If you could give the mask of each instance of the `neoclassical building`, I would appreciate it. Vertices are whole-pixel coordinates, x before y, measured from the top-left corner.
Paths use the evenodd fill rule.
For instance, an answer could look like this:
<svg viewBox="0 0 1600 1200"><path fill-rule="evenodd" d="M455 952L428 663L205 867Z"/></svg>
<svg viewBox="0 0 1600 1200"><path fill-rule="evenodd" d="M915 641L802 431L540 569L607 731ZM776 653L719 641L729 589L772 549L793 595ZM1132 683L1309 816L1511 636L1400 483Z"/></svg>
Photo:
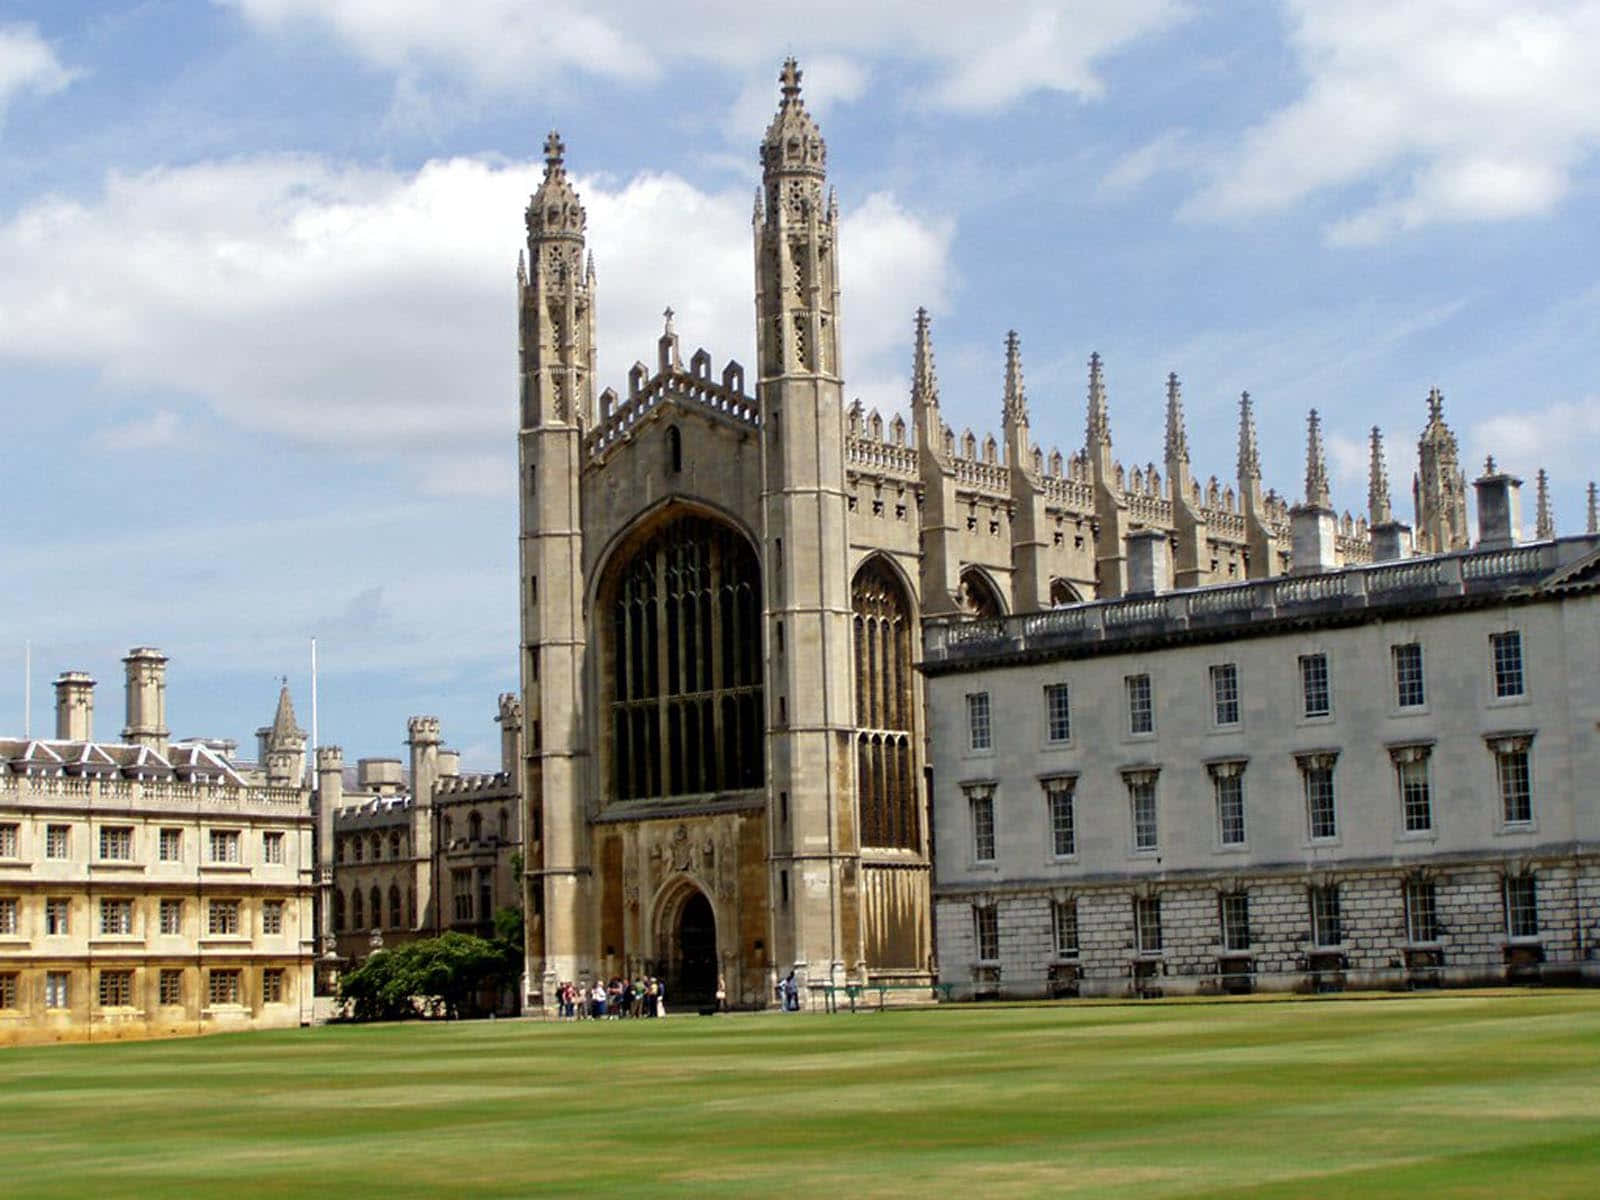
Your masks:
<svg viewBox="0 0 1600 1200"><path fill-rule="evenodd" d="M1162 465L1124 466L1112 452L1109 400L1099 357L1091 358L1086 443L1066 457L1033 441L1018 336L1006 336L1000 387L1000 437L955 431L942 420L929 315L915 312L910 422L848 402L839 340L841 259L837 202L826 181L826 146L801 97L799 69L783 65L780 103L760 147L761 178L753 218L757 361L717 366L704 348L685 354L669 308L652 363L636 362L619 392L596 378L595 312L601 296L585 219L557 134L547 140L545 177L526 209L526 244L519 269L522 678L527 730L522 792L527 801L528 996L547 998L558 980L643 972L659 973L680 998L708 994L720 974L738 1003L763 1004L790 968L805 982L924 981L935 975L926 776L928 719L916 663L925 618L961 613L987 618L1124 594L1130 545L1141 531L1158 530L1170 541L1169 584L1182 587L1279 575L1293 546L1288 503L1263 485L1249 396L1241 398L1239 475L1226 483L1191 472L1177 377L1166 380L1169 433ZM1437 458L1418 492L1449 545L1465 540L1464 520L1451 524L1461 475L1443 425ZM1347 514L1327 524L1328 550L1340 564L1370 562L1373 536Z"/></svg>
<svg viewBox="0 0 1600 1200"><path fill-rule="evenodd" d="M1600 980L1600 816L1592 781L1600 765L1600 542L1592 483L1586 534L1556 538L1541 470L1534 542L1522 543L1518 480L1489 464L1475 483L1480 539L1464 548L1464 483L1435 394L1420 447L1416 538L1434 552L1413 554L1412 528L1395 521L1376 429L1369 492L1373 563L1339 561L1317 420L1312 415L1304 502L1292 509L1291 573L1281 578L1173 589L1165 530L1133 535L1128 593L1120 598L986 620L942 619L927 623L923 663L932 714L940 969L957 996L1116 996Z"/></svg>
<svg viewBox="0 0 1600 1200"><path fill-rule="evenodd" d="M57 724L54 738L0 738L0 1042L99 1039L305 1025L320 1016L313 998L315 860L310 792L303 784L304 749L283 691L275 724L264 731L262 764L236 763L228 743L171 740L165 718L166 656L142 646L126 657L127 720L118 741L94 738L94 680L85 672L67 671L55 681Z"/></svg>

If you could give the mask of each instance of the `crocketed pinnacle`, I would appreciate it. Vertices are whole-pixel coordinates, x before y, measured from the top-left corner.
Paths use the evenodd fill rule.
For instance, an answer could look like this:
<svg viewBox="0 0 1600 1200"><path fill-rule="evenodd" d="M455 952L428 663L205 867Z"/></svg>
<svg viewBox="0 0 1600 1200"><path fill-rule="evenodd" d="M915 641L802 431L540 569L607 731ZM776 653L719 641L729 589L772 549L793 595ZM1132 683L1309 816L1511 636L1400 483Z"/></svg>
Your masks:
<svg viewBox="0 0 1600 1200"><path fill-rule="evenodd" d="M283 747L294 741L302 741L305 735L297 723L288 687L286 681L281 687L274 719L268 743L273 747Z"/></svg>
<svg viewBox="0 0 1600 1200"><path fill-rule="evenodd" d="M1591 481L1587 487L1587 499L1586 532L1590 534L1600 533L1600 490L1595 482Z"/></svg>
<svg viewBox="0 0 1600 1200"><path fill-rule="evenodd" d="M1240 399L1240 414L1238 444L1237 475L1241 481L1260 481L1261 471L1252 403L1249 391L1242 391Z"/></svg>
<svg viewBox="0 0 1600 1200"><path fill-rule="evenodd" d="M1190 461L1182 408L1181 387L1177 374L1170 372L1167 380L1166 403L1165 458L1170 473L1173 465Z"/></svg>
<svg viewBox="0 0 1600 1200"><path fill-rule="evenodd" d="M1546 540L1555 538L1555 528L1549 500L1548 481L1547 471L1543 468L1539 468L1536 478L1536 518L1535 537L1539 540Z"/></svg>
<svg viewBox="0 0 1600 1200"><path fill-rule="evenodd" d="M1381 432L1379 426L1373 426L1371 432L1371 456L1369 474L1369 521L1374 526L1393 523L1389 482Z"/></svg>
<svg viewBox="0 0 1600 1200"><path fill-rule="evenodd" d="M940 401L931 338L930 319L926 309L920 306L916 312L913 374L911 399L914 407L920 405L936 409Z"/></svg>
<svg viewBox="0 0 1600 1200"><path fill-rule="evenodd" d="M1020 357L1020 341L1015 329L1007 333L1005 375L1002 420L1003 424L1026 424L1028 419L1022 367Z"/></svg>
<svg viewBox="0 0 1600 1200"><path fill-rule="evenodd" d="M1096 351L1090 355L1089 366L1088 408L1086 439L1086 448L1091 449L1111 444L1107 398L1102 375L1102 360Z"/></svg>
<svg viewBox="0 0 1600 1200"><path fill-rule="evenodd" d="M1320 429L1320 418L1316 409L1311 409L1308 418L1307 453L1305 492L1307 506L1325 509L1331 508L1331 499Z"/></svg>

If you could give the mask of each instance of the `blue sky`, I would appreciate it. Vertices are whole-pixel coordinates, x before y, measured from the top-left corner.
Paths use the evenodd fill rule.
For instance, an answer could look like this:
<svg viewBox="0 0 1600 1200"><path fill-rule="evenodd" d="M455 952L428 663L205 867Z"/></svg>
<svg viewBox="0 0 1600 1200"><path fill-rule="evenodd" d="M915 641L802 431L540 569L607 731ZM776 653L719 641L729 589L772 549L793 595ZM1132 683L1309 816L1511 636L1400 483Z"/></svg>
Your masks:
<svg viewBox="0 0 1600 1200"><path fill-rule="evenodd" d="M1256 398L1267 483L1294 497L1302 484L1305 410L1323 410L1338 508L1364 508L1367 428L1383 426L1401 514L1429 387L1440 386L1470 469L1488 452L1523 477L1530 524L1535 470L1549 469L1558 531L1578 532L1600 448L1600 223L1596 223L1600 3L1108 0L1079 3L819 0L806 8L711 0L661 6L632 0L146 0L142 3L21 3L0 8L0 373L10 585L0 595L0 728L22 725L24 642L33 642L33 729L50 729L49 681L63 668L95 672L101 737L121 729L121 654L138 643L166 650L173 733L251 739L286 675L308 723L308 639L320 639L320 735L354 757L400 753L408 714L435 712L471 767L496 763L495 694L516 688L514 265L545 131L560 128L586 204L598 272L602 381L621 388L631 361L649 357L667 304L687 347L751 361L749 210L781 58L798 55L846 220L842 249L846 389L886 412L905 404L914 308L931 309L946 420L981 432L997 425L1005 331L1020 332L1035 438L1066 453L1082 444L1086 358L1105 356L1116 454L1130 464L1159 458L1165 374L1181 375L1196 474L1232 477L1238 391Z"/></svg>

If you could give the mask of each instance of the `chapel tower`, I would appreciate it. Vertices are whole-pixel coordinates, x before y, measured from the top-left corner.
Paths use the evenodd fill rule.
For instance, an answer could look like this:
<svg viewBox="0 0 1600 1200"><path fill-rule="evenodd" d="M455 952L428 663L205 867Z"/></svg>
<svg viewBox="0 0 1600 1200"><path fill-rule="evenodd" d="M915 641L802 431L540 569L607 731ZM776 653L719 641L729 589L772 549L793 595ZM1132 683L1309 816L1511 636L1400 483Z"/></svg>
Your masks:
<svg viewBox="0 0 1600 1200"><path fill-rule="evenodd" d="M762 518L767 561L765 599L770 670L768 689L768 802L773 948L778 962L800 964L808 981L838 981L865 968L859 881L860 841L854 782L852 603L844 471L845 416L838 347L838 205L825 188L826 146L800 95L801 72L790 58L779 75L783 98L760 146L763 175L754 221L759 406L762 416Z"/></svg>
<svg viewBox="0 0 1600 1200"><path fill-rule="evenodd" d="M522 641L521 670L524 720L522 794L528 809L522 827L543 830L541 843L527 842L527 934L530 972L540 972L548 996L556 979L577 979L584 950L589 906L587 850L583 796L582 688L585 635L582 583L584 575L580 478L585 424L594 419L593 375L595 362L594 269L585 258L586 215L564 167L564 144L554 131L545 142L545 174L526 211L526 261L519 259L517 279L520 340L519 480Z"/></svg>
<svg viewBox="0 0 1600 1200"><path fill-rule="evenodd" d="M1418 553L1433 554L1468 548L1471 541L1467 523L1465 476L1459 465L1459 451L1456 436L1443 419L1443 394L1436 388L1430 391L1428 398L1429 419L1418 441L1418 468L1413 487L1416 512L1416 548Z"/></svg>

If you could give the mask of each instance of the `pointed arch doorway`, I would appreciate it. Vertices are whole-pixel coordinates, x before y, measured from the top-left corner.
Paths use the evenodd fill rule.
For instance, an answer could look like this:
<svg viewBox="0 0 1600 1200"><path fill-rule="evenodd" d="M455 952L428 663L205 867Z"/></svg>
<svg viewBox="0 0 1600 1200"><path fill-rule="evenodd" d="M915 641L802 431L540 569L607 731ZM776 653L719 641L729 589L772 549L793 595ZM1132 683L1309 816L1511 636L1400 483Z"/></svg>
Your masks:
<svg viewBox="0 0 1600 1200"><path fill-rule="evenodd" d="M661 932L665 943L665 977L668 1005L677 1010L711 1003L714 999L718 974L716 917L710 899L697 887L687 887L676 904L669 906L664 912Z"/></svg>

